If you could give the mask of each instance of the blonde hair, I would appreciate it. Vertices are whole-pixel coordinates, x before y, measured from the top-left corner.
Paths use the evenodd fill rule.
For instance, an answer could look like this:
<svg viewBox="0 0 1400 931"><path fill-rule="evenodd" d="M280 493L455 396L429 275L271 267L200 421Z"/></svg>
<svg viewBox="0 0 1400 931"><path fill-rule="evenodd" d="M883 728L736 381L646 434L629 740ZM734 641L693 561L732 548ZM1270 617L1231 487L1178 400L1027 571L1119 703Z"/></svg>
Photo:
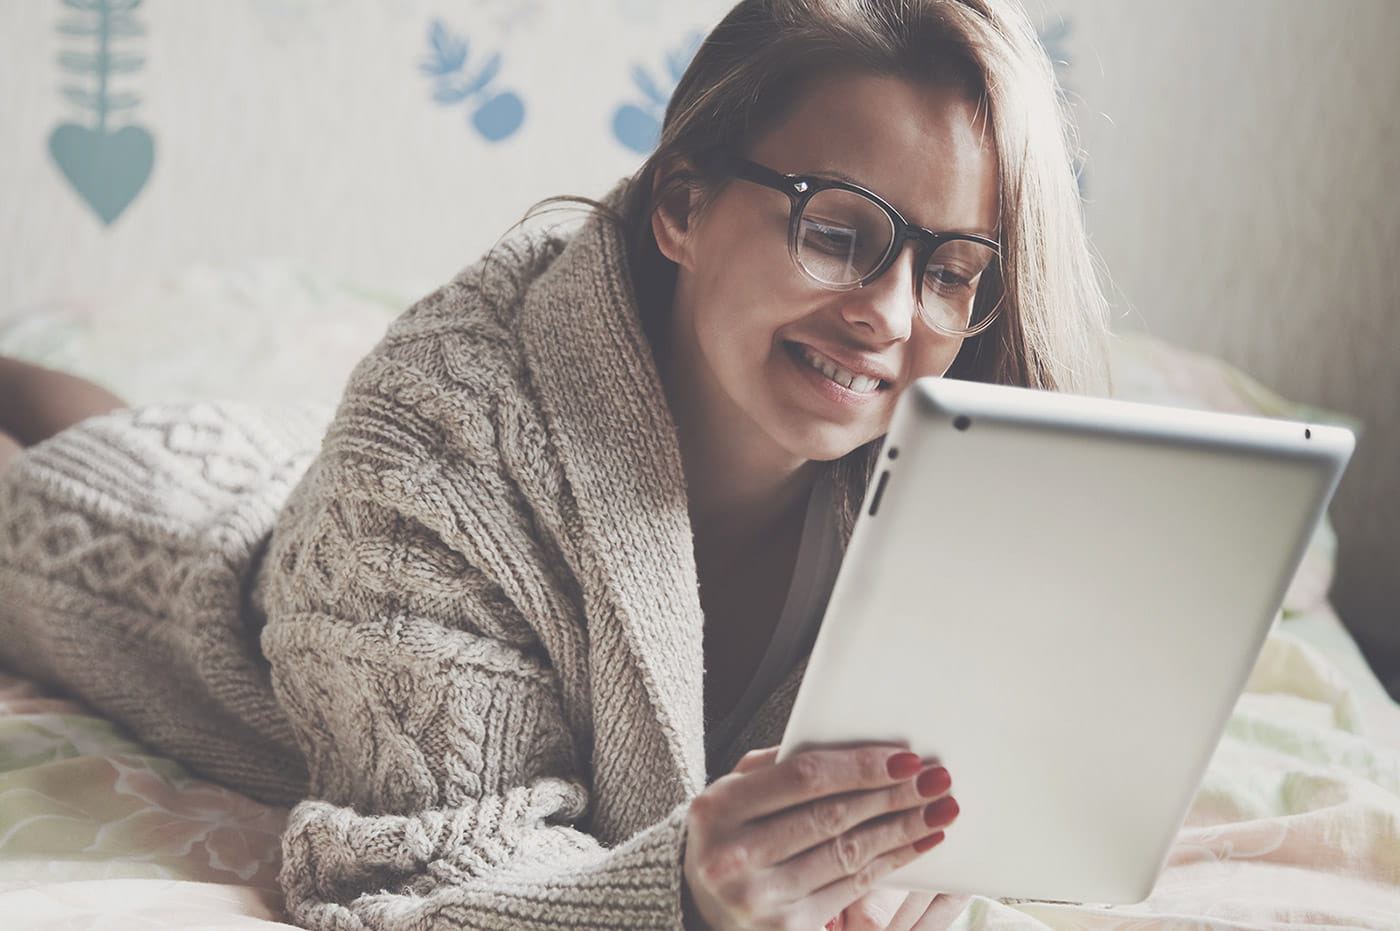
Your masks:
<svg viewBox="0 0 1400 931"><path fill-rule="evenodd" d="M640 311L654 346L660 347L675 285L675 268L658 250L649 219L660 203L681 184L694 187L703 203L728 181L723 170L730 156L742 154L783 118L812 79L844 68L961 89L982 109L994 138L1000 177L1001 293L978 296L1001 301L1001 317L985 332L966 340L948 376L1018 386L1088 392L1106 387L1107 309L1083 228L1080 197L1071 159L1073 136L1049 60L1023 10L1012 0L741 0L705 39L671 97L658 147L635 176L622 210ZM851 494L864 487L874 449L864 447L837 465Z"/></svg>

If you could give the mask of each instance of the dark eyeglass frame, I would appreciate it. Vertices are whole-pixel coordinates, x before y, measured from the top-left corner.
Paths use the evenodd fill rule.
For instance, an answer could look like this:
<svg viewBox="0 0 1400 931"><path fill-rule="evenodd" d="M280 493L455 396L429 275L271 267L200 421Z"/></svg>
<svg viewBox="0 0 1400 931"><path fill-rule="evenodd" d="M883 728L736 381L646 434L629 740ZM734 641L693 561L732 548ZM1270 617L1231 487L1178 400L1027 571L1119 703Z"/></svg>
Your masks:
<svg viewBox="0 0 1400 931"><path fill-rule="evenodd" d="M951 231L935 231L910 223L895 208L876 193L852 182L811 175L786 174L741 157L730 159L729 172L732 176L787 194L791 204L788 241L790 255L794 263L805 276L824 289L842 291L863 288L880 277L894 264L907 242L915 241L915 267L921 271L912 280L916 305L922 308L922 272L935 251L949 241L969 241L990 248L994 254L992 265L999 264L1001 253L998 241L971 233ZM807 204L816 194L832 189L843 190L865 198L881 209L889 218L894 232L886 254L869 273L849 284L834 284L819 279L804 266L797 254L801 218ZM975 335L985 330L998 317L999 303L970 329L963 331L948 331L960 336ZM980 286L973 310L982 301Z"/></svg>

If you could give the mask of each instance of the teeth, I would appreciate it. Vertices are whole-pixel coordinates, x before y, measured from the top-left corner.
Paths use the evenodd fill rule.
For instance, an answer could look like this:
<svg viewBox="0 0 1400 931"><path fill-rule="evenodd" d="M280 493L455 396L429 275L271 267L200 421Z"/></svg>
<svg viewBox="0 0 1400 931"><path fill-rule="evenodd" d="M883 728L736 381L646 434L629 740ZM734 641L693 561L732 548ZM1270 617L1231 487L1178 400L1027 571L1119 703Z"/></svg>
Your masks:
<svg viewBox="0 0 1400 931"><path fill-rule="evenodd" d="M804 347L802 355L805 362L831 380L856 393L868 393L877 389L880 384L880 379L856 374L838 366L809 348Z"/></svg>

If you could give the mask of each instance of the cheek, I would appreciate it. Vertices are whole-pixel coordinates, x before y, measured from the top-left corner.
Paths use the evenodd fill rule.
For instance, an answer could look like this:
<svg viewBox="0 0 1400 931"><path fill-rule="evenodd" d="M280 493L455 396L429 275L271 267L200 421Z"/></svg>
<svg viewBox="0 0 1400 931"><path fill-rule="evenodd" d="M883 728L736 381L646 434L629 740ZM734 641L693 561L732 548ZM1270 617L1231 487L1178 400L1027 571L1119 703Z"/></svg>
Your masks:
<svg viewBox="0 0 1400 931"><path fill-rule="evenodd" d="M941 376L949 369L961 348L963 340L959 338L949 337L932 330L923 330L918 334L917 345L913 346L910 353L911 365L909 373L909 379L930 376Z"/></svg>
<svg viewBox="0 0 1400 931"><path fill-rule="evenodd" d="M723 342L743 356L762 356L780 329L808 312L802 290L793 287L784 265L777 265L757 248L746 248L739 242L735 247L709 253L710 261L696 280L697 311L705 321L704 327L710 339Z"/></svg>
<svg viewBox="0 0 1400 931"><path fill-rule="evenodd" d="M792 266L786 239L786 215L754 208L739 208L726 202L715 204L702 220L703 227L697 230L694 271L705 292L726 302L725 312L736 316L746 306L767 317L766 308L789 306L803 281Z"/></svg>

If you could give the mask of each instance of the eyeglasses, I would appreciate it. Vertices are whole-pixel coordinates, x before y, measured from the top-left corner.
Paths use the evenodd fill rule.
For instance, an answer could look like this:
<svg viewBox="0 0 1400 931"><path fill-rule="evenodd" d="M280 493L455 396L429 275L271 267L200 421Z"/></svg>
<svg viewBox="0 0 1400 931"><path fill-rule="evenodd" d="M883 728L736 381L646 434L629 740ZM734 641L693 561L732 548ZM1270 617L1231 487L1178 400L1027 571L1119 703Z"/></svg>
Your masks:
<svg viewBox="0 0 1400 931"><path fill-rule="evenodd" d="M848 182L814 176L785 174L739 157L729 166L732 176L788 194L791 204L788 243L793 262L811 281L829 290L851 290L867 286L887 271L895 262L907 241L915 242L914 267L923 271L913 278L914 296L922 318L938 332L962 338L982 332L996 320L1002 294L998 242L969 233L933 231L907 222L891 205L870 190Z"/></svg>

